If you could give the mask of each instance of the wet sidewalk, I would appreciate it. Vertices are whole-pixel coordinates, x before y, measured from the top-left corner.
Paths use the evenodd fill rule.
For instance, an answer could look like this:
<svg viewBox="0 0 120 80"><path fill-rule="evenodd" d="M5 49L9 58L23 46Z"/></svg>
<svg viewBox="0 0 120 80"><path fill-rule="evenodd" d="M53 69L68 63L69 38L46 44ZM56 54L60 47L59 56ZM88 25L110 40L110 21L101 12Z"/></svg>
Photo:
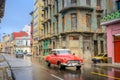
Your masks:
<svg viewBox="0 0 120 80"><path fill-rule="evenodd" d="M11 72L7 63L3 55L0 54L0 80L13 80L11 76L11 73L9 72Z"/></svg>
<svg viewBox="0 0 120 80"><path fill-rule="evenodd" d="M98 63L94 65L99 66L100 66L103 67L101 66L106 67L111 67L120 69L120 64L116 64L108 63Z"/></svg>

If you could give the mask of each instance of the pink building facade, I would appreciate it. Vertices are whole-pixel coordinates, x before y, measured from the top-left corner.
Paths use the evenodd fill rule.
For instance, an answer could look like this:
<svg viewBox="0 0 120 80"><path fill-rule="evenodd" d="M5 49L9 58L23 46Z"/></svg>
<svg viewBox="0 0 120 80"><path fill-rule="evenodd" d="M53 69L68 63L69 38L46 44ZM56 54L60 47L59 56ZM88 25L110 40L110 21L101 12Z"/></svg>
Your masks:
<svg viewBox="0 0 120 80"><path fill-rule="evenodd" d="M114 63L112 64L117 63L119 63L120 65L120 0L106 0L107 4L106 3L107 8L107 12L105 12L109 15L104 16L101 20L101 24L102 26L106 26L107 38L107 46L108 60L109 63ZM111 5L108 5L109 4Z"/></svg>
<svg viewBox="0 0 120 80"><path fill-rule="evenodd" d="M115 46L116 41L117 41L118 46L117 47L119 47L120 50L120 44L119 46L120 42L119 38L116 40L115 37L119 37L120 37L120 21L119 23L113 24L107 26L107 50L108 54L109 62L116 63L120 63L120 61L118 60L116 62L116 57L120 54L116 55L115 50L116 48L115 49L116 44ZM119 55L118 59L119 59L120 57ZM119 50L116 51L119 52Z"/></svg>

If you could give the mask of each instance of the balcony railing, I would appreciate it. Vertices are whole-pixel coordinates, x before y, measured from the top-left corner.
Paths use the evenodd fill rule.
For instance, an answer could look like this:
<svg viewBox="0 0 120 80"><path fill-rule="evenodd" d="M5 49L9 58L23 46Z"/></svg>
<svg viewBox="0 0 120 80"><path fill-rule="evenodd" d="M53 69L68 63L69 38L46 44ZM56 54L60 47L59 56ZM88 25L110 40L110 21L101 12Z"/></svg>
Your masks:
<svg viewBox="0 0 120 80"><path fill-rule="evenodd" d="M101 20L101 25L105 25L109 24L120 21L120 11L116 11L116 12L109 14L108 15L103 17Z"/></svg>
<svg viewBox="0 0 120 80"><path fill-rule="evenodd" d="M66 1L64 4L64 5L60 10L61 13L71 9L75 9L88 10L93 11L93 7L91 5L83 4L82 3L82 2L78 1L80 0L77 0L77 3L73 3L69 2Z"/></svg>

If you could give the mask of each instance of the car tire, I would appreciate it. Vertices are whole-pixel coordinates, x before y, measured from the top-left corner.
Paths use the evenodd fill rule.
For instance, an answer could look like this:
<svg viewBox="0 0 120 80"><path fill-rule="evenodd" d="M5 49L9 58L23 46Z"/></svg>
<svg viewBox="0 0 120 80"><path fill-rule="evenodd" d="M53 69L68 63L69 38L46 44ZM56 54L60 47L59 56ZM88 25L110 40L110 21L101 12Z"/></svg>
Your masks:
<svg viewBox="0 0 120 80"><path fill-rule="evenodd" d="M76 66L76 70L80 70L81 66Z"/></svg>
<svg viewBox="0 0 120 80"><path fill-rule="evenodd" d="M18 58L18 56L15 57Z"/></svg>
<svg viewBox="0 0 120 80"><path fill-rule="evenodd" d="M105 61L101 60L100 59L99 63L103 63Z"/></svg>
<svg viewBox="0 0 120 80"><path fill-rule="evenodd" d="M96 62L98 61L93 61L94 64L98 63Z"/></svg>
<svg viewBox="0 0 120 80"><path fill-rule="evenodd" d="M65 70L65 66L61 65L61 63L59 63L58 66L59 70L63 70L61 69Z"/></svg>
<svg viewBox="0 0 120 80"><path fill-rule="evenodd" d="M47 66L50 67L51 65L51 63L49 62L47 62Z"/></svg>

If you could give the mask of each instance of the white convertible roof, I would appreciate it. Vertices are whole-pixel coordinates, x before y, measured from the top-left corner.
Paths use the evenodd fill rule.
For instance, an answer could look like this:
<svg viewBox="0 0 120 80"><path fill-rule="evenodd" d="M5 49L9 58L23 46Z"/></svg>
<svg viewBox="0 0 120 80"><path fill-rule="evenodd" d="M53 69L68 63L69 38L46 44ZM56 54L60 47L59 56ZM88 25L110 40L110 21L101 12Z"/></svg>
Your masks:
<svg viewBox="0 0 120 80"><path fill-rule="evenodd" d="M52 49L52 51L55 51L60 50L58 51L63 50L71 50L69 49Z"/></svg>

